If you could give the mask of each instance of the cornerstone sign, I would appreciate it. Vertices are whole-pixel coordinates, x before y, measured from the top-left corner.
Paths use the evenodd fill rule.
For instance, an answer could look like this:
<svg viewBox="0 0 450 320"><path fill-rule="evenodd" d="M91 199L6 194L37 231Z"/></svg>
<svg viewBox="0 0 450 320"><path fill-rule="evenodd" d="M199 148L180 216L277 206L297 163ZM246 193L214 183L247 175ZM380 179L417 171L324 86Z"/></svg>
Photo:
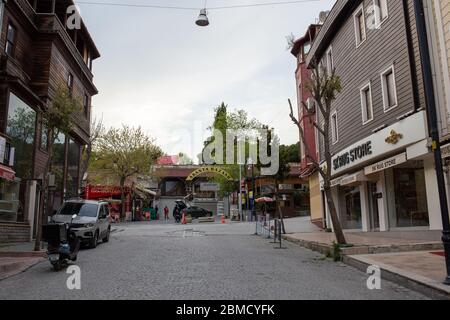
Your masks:
<svg viewBox="0 0 450 320"><path fill-rule="evenodd" d="M337 153L332 159L331 175L334 176L346 170L352 169L353 167L365 164L376 158L381 157L385 154L403 150L410 145L427 138L426 122L425 111L420 111L388 127L373 134L366 138L359 141ZM393 132L397 133L398 139L393 142L390 138Z"/></svg>

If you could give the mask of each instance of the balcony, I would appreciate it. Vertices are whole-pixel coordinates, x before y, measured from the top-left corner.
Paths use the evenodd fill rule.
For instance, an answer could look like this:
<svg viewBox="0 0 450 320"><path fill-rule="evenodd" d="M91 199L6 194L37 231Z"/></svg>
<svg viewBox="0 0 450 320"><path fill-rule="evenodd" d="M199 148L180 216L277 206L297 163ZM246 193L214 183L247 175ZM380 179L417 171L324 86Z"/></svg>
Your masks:
<svg viewBox="0 0 450 320"><path fill-rule="evenodd" d="M92 81L93 75L91 71L84 61L82 56L64 27L60 20L55 14L51 13L36 13L36 22L37 26L41 32L52 34L57 34L61 39L64 43L85 75Z"/></svg>

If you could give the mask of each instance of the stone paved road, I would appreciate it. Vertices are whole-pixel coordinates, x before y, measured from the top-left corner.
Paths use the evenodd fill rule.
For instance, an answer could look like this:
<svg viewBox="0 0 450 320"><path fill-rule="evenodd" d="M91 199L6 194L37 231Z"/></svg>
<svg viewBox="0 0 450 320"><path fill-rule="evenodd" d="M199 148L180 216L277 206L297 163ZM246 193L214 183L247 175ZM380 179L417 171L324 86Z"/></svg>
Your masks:
<svg viewBox="0 0 450 320"><path fill-rule="evenodd" d="M345 265L326 260L320 255L286 242L286 250L275 250L269 240L252 235L254 226L246 223L218 224L180 226L169 223L151 223L145 222L116 226L119 230L113 234L109 243L99 245L95 250L85 249L80 252L77 264L81 269L81 290L69 291L66 286L67 274L63 271L55 273L48 262L40 263L26 272L0 282L0 299L224 299L425 299L426 297L386 281L382 281L382 290L371 291L366 288L367 275Z"/></svg>

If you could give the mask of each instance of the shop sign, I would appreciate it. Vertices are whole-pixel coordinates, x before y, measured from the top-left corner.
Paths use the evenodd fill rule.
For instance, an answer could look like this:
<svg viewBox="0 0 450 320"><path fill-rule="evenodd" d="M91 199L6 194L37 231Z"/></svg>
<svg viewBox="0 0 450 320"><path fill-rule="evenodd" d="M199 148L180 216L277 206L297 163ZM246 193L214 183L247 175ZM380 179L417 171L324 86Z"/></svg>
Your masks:
<svg viewBox="0 0 450 320"><path fill-rule="evenodd" d="M341 172L349 170L354 167L361 165L367 166L369 161L387 154L398 153L402 152L407 147L428 137L428 132L426 128L426 116L423 110L397 122L392 125L377 132L365 138L338 152L333 156L332 161L331 175L336 176Z"/></svg>
<svg viewBox="0 0 450 320"><path fill-rule="evenodd" d="M294 189L294 188L293 184L279 184L279 190L290 190Z"/></svg>
<svg viewBox="0 0 450 320"><path fill-rule="evenodd" d="M353 148L342 154L337 156L333 161L333 169L336 170L349 165L356 161L361 160L371 155L372 155L372 143L373 142L369 141Z"/></svg>
<svg viewBox="0 0 450 320"><path fill-rule="evenodd" d="M215 183L201 183L200 186L200 191L219 191L219 185Z"/></svg>
<svg viewBox="0 0 450 320"><path fill-rule="evenodd" d="M366 167L364 170L365 174L368 175L385 170L403 163L407 162L407 158L406 153L403 153L398 155Z"/></svg>

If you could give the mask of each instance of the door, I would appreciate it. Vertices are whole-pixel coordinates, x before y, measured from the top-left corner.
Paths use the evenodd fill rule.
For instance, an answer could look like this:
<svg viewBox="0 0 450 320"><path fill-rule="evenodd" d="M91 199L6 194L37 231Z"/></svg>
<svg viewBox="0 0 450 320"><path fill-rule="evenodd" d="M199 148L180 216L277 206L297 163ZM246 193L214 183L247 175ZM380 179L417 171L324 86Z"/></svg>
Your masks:
<svg viewBox="0 0 450 320"><path fill-rule="evenodd" d="M370 224L371 230L376 230L380 228L379 219L378 200L379 194L377 191L377 183L375 182L368 182L368 195L370 220Z"/></svg>
<svg viewBox="0 0 450 320"><path fill-rule="evenodd" d="M99 228L100 236L103 238L107 230L105 226L107 225L107 212L106 205L102 204L100 208L99 217Z"/></svg>

